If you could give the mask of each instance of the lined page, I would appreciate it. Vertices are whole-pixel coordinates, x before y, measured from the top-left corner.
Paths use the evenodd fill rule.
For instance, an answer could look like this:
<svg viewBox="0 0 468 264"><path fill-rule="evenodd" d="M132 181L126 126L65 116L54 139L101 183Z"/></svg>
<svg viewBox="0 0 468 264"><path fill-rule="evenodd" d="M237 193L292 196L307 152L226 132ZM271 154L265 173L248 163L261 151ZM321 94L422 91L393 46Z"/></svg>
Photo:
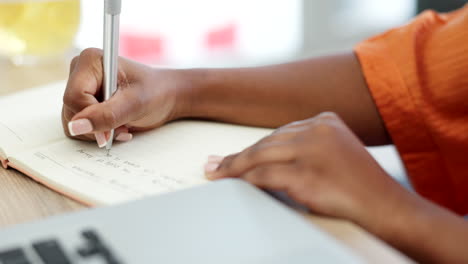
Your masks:
<svg viewBox="0 0 468 264"><path fill-rule="evenodd" d="M66 139L51 145L40 147L32 151L28 151L14 157L11 161L27 169L27 173L45 182L56 189L62 190L77 199L92 204L112 204L181 189L205 183L207 182L202 171L208 155L212 154L225 155L231 154L242 150L269 134L272 130L198 121L180 121L146 133L138 135L130 142L117 144L111 149L110 156L106 156L106 150L98 149L95 143L89 143Z"/></svg>
<svg viewBox="0 0 468 264"><path fill-rule="evenodd" d="M57 140L65 137L61 123L61 117L62 99L66 84L65 82L60 82L49 85L25 91L0 98L0 111L1 115L0 120L0 148L2 151L2 158L6 159L11 154L36 146Z"/></svg>

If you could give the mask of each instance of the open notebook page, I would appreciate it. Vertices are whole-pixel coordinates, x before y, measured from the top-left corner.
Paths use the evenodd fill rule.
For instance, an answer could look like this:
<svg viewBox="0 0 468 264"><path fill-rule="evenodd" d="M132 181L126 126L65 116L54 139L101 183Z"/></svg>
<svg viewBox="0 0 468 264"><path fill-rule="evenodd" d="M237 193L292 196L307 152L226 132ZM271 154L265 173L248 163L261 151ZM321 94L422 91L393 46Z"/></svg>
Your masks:
<svg viewBox="0 0 468 264"><path fill-rule="evenodd" d="M179 121L155 130L138 135L131 142L116 144L111 151L110 156L106 156L106 151L97 147L95 143L89 143L66 139L50 145L38 147L32 151L28 151L12 157L10 161L26 173L43 182L50 187L68 194L74 198L89 204L111 204L189 187L207 182L203 173L203 167L208 156L212 154L227 155L240 151L272 132L268 129L253 128L198 121Z"/></svg>
<svg viewBox="0 0 468 264"><path fill-rule="evenodd" d="M4 159L16 152L22 151L29 148L60 139L65 137L61 124L61 112L63 95L66 83L64 82L54 83L54 84L28 90L0 98L0 111L1 115L0 122L0 158Z"/></svg>

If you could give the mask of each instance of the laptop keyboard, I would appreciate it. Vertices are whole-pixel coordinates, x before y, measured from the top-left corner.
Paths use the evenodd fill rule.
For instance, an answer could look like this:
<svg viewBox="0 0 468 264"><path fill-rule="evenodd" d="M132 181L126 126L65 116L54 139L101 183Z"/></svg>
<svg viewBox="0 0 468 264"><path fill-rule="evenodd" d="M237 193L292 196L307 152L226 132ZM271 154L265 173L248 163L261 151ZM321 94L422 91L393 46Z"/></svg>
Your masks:
<svg viewBox="0 0 468 264"><path fill-rule="evenodd" d="M56 239L51 239L39 240L31 244L31 246L17 247L13 247L8 249L0 250L0 264L73 264L71 256L75 259L79 256L79 263L86 263L86 260L93 258L93 263L96 263L96 259L100 259L102 264L123 264L123 262L118 259L104 242L95 230L86 230L81 233L81 236L84 242L75 252L65 252L59 241Z"/></svg>

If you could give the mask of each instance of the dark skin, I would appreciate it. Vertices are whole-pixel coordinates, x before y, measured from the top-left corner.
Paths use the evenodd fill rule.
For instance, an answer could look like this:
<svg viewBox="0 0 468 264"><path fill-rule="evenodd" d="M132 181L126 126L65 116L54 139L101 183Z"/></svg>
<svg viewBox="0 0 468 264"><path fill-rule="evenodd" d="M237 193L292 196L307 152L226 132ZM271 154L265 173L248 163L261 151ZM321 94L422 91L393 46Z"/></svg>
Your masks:
<svg viewBox="0 0 468 264"><path fill-rule="evenodd" d="M353 53L339 55L273 66L254 68L203 70L158 70L124 59L120 60L121 68L119 74L119 91L110 101L99 106L92 106L98 102L102 80L101 51L89 48L71 62L70 78L64 98L64 118L65 132L68 121L87 117L93 121L95 131L102 132L124 125L131 125L133 131L152 129L171 120L183 118L200 118L239 124L275 128L299 120L305 119L325 111L331 111L337 113L367 145L381 145L391 143L379 114L366 86L359 64ZM86 83L82 79L91 78ZM123 103L130 100L133 104ZM91 106L78 115L87 106ZM158 89L154 89L157 83Z"/></svg>
<svg viewBox="0 0 468 264"><path fill-rule="evenodd" d="M388 175L367 152L364 145L381 145L391 143L363 77L359 63L354 54L350 53L267 67L237 69L159 70L123 59L120 60L119 91L109 102L98 103L102 84L102 51L91 49L85 51L73 61L66 92L64 96L63 121L65 132L69 135L68 122L87 120L91 126L75 138L94 141L97 133L107 134L110 129L117 129L116 137L124 141L132 139L128 135L160 126L170 121L185 118L199 118L248 125L278 128L274 133L241 152L227 157L209 157L205 172L210 179L241 178L262 188L287 192L294 199L318 214L346 219L359 225L418 261L426 263L468 263L466 248L468 241L468 224L460 217L404 189Z"/></svg>

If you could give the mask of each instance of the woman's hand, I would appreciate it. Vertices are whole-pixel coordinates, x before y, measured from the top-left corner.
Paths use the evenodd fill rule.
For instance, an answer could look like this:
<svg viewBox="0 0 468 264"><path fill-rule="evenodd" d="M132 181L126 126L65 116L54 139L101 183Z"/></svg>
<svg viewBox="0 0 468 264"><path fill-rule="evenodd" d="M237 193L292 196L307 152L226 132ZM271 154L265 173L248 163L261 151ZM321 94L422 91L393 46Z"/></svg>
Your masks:
<svg viewBox="0 0 468 264"><path fill-rule="evenodd" d="M212 156L205 168L209 179L217 179L231 177L239 177L259 187L272 190L284 191L293 199L320 214L347 219L364 225L383 215L385 211L391 211L397 200L404 196L406 192L399 184L389 177L366 150L361 142L335 114L325 113L314 118L286 125L242 152L225 158Z"/></svg>
<svg viewBox="0 0 468 264"><path fill-rule="evenodd" d="M115 139L121 141L131 140L133 132L144 131L160 126L165 123L180 117L181 108L185 106L182 96L182 92L190 83L182 79L178 71L172 70L159 70L124 59L119 59L118 90L110 100L101 103L103 82L102 51L97 49L88 49L73 59L70 69L70 74L64 97L64 102L62 114L62 121L65 133L69 136L84 140L97 140L99 146L104 147L109 135L108 131L116 128Z"/></svg>
<svg viewBox="0 0 468 264"><path fill-rule="evenodd" d="M262 188L284 191L293 199L320 214L349 220L354 222L419 262L424 263L468 263L468 256L466 249L468 241L468 223L451 212L409 192L387 175L366 150L363 145L345 124L335 114L325 113L314 118L284 126L254 145L239 153L225 158L212 156L205 168L209 178L216 179L231 177L238 177Z"/></svg>

